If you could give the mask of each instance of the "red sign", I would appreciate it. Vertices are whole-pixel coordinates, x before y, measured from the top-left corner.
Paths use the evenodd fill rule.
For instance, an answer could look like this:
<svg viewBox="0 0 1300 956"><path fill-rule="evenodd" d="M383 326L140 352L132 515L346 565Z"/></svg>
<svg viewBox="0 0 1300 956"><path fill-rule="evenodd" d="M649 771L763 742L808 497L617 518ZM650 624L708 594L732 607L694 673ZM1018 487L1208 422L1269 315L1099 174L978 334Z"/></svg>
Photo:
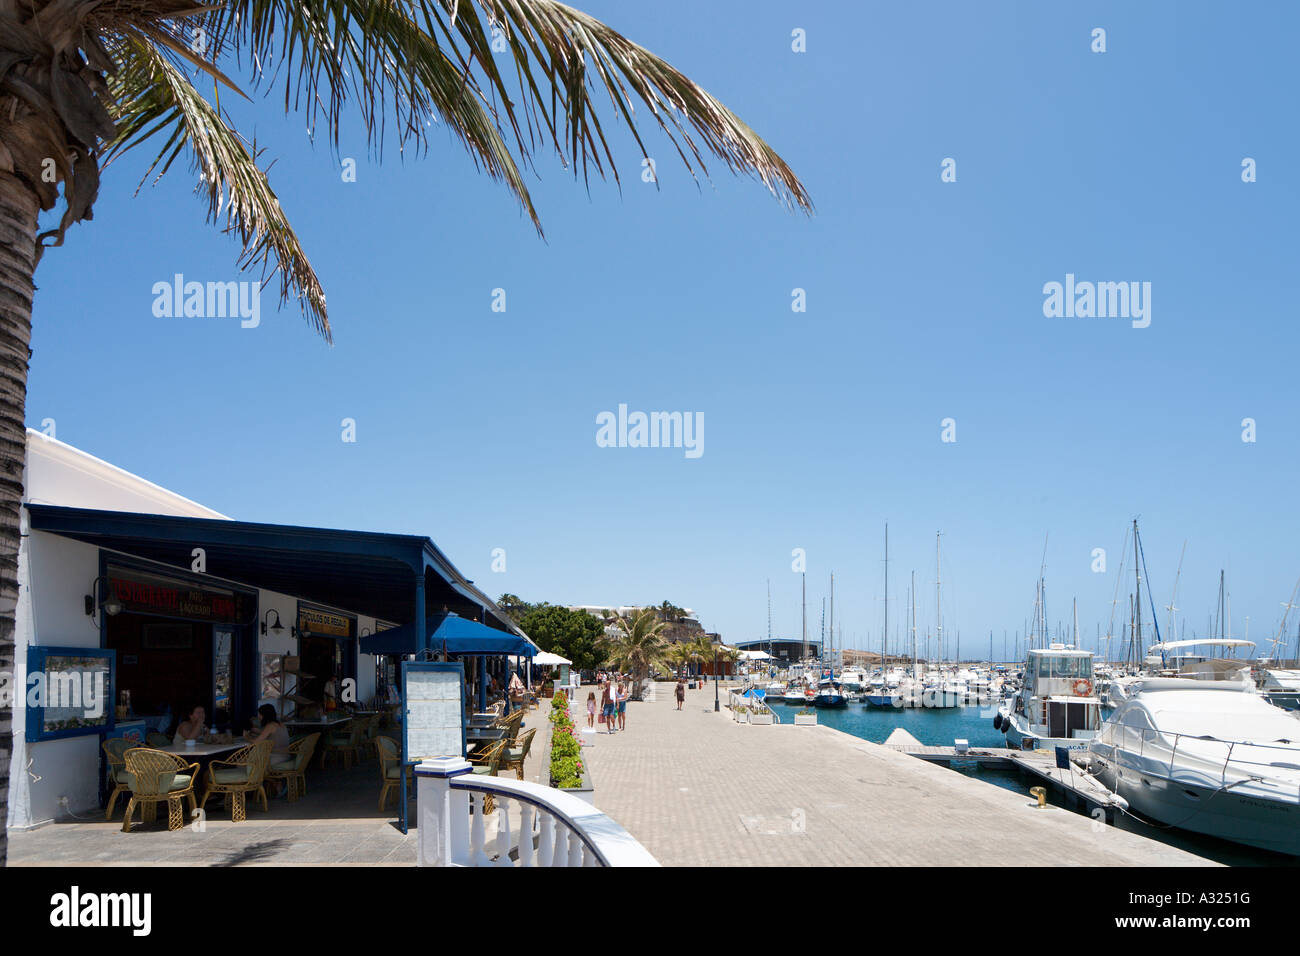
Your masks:
<svg viewBox="0 0 1300 956"><path fill-rule="evenodd" d="M224 623L245 623L251 616L247 608L248 598L241 593L228 590L204 588L185 582L131 569L109 567L109 591L122 605L122 610Z"/></svg>

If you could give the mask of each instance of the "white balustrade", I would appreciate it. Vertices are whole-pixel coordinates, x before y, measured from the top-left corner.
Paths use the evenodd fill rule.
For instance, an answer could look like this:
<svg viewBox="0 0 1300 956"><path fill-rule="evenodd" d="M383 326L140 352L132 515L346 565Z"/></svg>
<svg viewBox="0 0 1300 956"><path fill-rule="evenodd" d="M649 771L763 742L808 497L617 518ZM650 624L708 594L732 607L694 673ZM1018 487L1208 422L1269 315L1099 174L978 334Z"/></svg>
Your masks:
<svg viewBox="0 0 1300 956"><path fill-rule="evenodd" d="M417 764L418 859L421 866L659 866L653 856L622 827L585 801L563 791L513 778L474 775L468 762L459 758L438 758ZM491 813L484 812L489 795L494 805Z"/></svg>

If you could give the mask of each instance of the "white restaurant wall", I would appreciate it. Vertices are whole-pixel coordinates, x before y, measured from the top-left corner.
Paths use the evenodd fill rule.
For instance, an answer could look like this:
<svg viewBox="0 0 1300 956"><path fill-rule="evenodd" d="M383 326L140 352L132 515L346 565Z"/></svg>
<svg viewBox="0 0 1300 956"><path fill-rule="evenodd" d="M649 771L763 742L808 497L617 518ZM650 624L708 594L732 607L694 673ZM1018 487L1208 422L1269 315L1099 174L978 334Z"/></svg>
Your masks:
<svg viewBox="0 0 1300 956"><path fill-rule="evenodd" d="M13 827L28 827L72 813L93 812L98 805L99 738L95 735L29 743L25 743L27 652L30 645L73 647L99 647L101 637L94 619L84 613L84 598L98 574L98 547L47 533L36 531L24 538L19 559L20 600L16 613L15 674L23 692L14 709L13 753L10 770L10 794L7 824ZM58 804L61 796L68 797L67 812Z"/></svg>
<svg viewBox="0 0 1300 956"><path fill-rule="evenodd" d="M14 689L21 692L14 702L7 827L28 828L72 813L96 815L98 803L99 738L95 735L27 744L25 696L29 645L99 647L99 629L84 611L84 600L99 572L98 547L43 532L30 532L24 510L18 571L19 599L16 611ZM57 506L216 518L226 516L37 431L28 428L24 483L24 502ZM68 797L67 812L58 804L61 796Z"/></svg>

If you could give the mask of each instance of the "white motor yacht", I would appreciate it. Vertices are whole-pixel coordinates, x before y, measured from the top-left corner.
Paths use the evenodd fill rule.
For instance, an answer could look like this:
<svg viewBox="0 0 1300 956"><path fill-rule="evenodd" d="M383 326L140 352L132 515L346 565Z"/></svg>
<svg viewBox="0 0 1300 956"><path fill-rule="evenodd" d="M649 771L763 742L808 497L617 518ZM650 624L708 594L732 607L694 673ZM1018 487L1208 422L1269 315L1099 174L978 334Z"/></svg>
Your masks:
<svg viewBox="0 0 1300 956"><path fill-rule="evenodd" d="M1006 733L1008 747L1021 750L1048 749L1061 746L1074 750L1086 749L1088 740L1096 735L1101 726L1100 704L1092 680L1092 653L1063 644L1053 644L1048 648L1029 648L1022 686L1014 697L1004 698L994 719L994 727Z"/></svg>
<svg viewBox="0 0 1300 956"><path fill-rule="evenodd" d="M1133 809L1163 824L1279 852L1300 855L1300 725L1294 716L1268 703L1247 680L1217 680L1153 677L1132 681L1126 698L1088 746L1091 772L1126 800Z"/></svg>

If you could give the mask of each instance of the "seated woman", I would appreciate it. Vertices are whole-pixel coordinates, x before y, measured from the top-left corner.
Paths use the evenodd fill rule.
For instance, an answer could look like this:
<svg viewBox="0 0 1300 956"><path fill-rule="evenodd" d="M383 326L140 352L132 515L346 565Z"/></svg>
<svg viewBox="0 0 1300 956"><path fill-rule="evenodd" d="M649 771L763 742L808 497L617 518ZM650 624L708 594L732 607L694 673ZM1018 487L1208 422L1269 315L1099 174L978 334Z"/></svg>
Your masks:
<svg viewBox="0 0 1300 956"><path fill-rule="evenodd" d="M183 746L187 740L199 740L207 731L205 724L206 713L203 706L194 706L191 711L188 718L180 723L172 741L175 746Z"/></svg>
<svg viewBox="0 0 1300 956"><path fill-rule="evenodd" d="M261 726L259 731L247 731L244 737L253 743L268 739L273 743L268 768L273 769L291 764L296 756L290 751L291 739L286 726L281 722L273 705L265 704L259 707L258 714ZM282 781L268 781L268 785L272 790L272 796L279 796L284 785Z"/></svg>

